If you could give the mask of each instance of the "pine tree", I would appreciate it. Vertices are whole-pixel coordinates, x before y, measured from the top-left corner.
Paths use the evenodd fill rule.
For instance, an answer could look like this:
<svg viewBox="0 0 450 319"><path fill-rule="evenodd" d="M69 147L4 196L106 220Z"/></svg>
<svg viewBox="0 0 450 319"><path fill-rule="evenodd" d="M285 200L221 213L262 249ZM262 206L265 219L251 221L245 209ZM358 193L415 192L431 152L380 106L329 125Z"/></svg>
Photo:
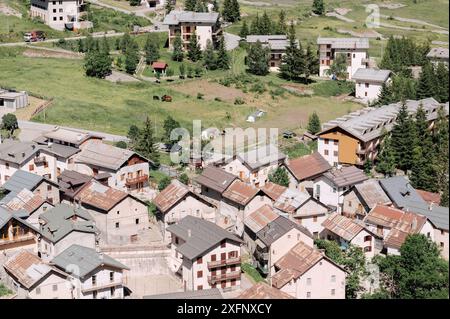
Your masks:
<svg viewBox="0 0 450 319"><path fill-rule="evenodd" d="M395 124L392 130L392 146L394 150L395 159L396 167L405 171L410 170L412 165L413 150L411 146L414 145L414 127L411 118L408 113L406 103L402 101L402 104L398 113Z"/></svg>
<svg viewBox="0 0 450 319"><path fill-rule="evenodd" d="M102 40L101 49L105 54L109 55L110 49L110 47L107 39L105 35Z"/></svg>
<svg viewBox="0 0 450 319"><path fill-rule="evenodd" d="M77 51L82 53L86 52L84 40L83 39L79 39L77 42Z"/></svg>
<svg viewBox="0 0 450 319"><path fill-rule="evenodd" d="M129 0L130 6L139 6L141 1L139 0Z"/></svg>
<svg viewBox="0 0 450 319"><path fill-rule="evenodd" d="M320 132L321 130L321 123L319 117L315 111L309 116L309 118L307 128L308 132L309 132L314 135Z"/></svg>
<svg viewBox="0 0 450 319"><path fill-rule="evenodd" d="M131 40L128 46L125 51L125 71L129 74L134 74L139 63L140 58L138 45L132 40Z"/></svg>
<svg viewBox="0 0 450 319"><path fill-rule="evenodd" d="M289 46L287 47L285 55L283 55L280 68L281 76L289 80L293 80L297 79L304 73L305 63L303 51L299 46L298 40L296 38L295 29L292 23L289 30Z"/></svg>
<svg viewBox="0 0 450 319"><path fill-rule="evenodd" d="M103 78L110 74L112 69L111 65L112 61L109 55L103 51L95 50L90 50L85 54L84 61L84 66L86 75L92 77Z"/></svg>
<svg viewBox="0 0 450 319"><path fill-rule="evenodd" d="M392 176L395 174L396 166L394 150L392 147L391 137L385 133L381 135L384 136L382 143L380 145L380 149L379 154L377 157L377 161L375 169L378 172L387 176Z"/></svg>
<svg viewBox="0 0 450 319"><path fill-rule="evenodd" d="M168 116L164 121L163 125L164 131L164 133L163 142L171 145L177 142L179 141L177 140L178 141L171 140L171 138L170 136L172 131L175 129L180 127L180 124L170 116Z"/></svg>
<svg viewBox="0 0 450 319"><path fill-rule="evenodd" d="M183 50L183 46L181 36L178 32L173 42L173 49L172 56L172 60L180 62L183 61L184 55Z"/></svg>
<svg viewBox="0 0 450 319"><path fill-rule="evenodd" d="M243 39L247 39L245 38L249 35L249 31L246 20L244 20L241 28L240 31L239 36Z"/></svg>
<svg viewBox="0 0 450 319"><path fill-rule="evenodd" d="M427 63L422 69L418 83L417 88L417 98L420 99L431 97L435 96L436 86L437 88L438 84L436 81L435 72L434 74L434 69L431 63Z"/></svg>
<svg viewBox="0 0 450 319"><path fill-rule="evenodd" d="M436 148L435 152L435 156L437 164L436 166L437 178L437 187L440 192L447 191L448 193L449 173L449 121L446 112L442 106L438 110L438 115L435 123L433 139L433 144Z"/></svg>
<svg viewBox="0 0 450 319"><path fill-rule="evenodd" d="M193 11L198 12L206 12L207 10L205 3L204 4L203 0L197 0L195 4L195 7Z"/></svg>
<svg viewBox="0 0 450 319"><path fill-rule="evenodd" d="M322 0L315 0L313 1L312 10L313 12L318 15L322 15L323 14L325 10L324 5L324 1Z"/></svg>
<svg viewBox="0 0 450 319"><path fill-rule="evenodd" d="M160 58L160 54L157 42L152 40L150 36L148 36L145 43L144 48L145 55L146 61L147 64L151 64L156 61Z"/></svg>
<svg viewBox="0 0 450 319"><path fill-rule="evenodd" d="M215 70L217 67L217 62L216 57L212 44L211 40L208 39L207 41L206 48L204 52L204 56L203 57L204 63L203 63L207 70Z"/></svg>
<svg viewBox="0 0 450 319"><path fill-rule="evenodd" d="M219 41L219 45L217 53L217 58L216 62L217 64L217 68L221 70L228 70L230 67L230 60L227 50L226 52L225 40L223 35L222 35Z"/></svg>
<svg viewBox="0 0 450 319"><path fill-rule="evenodd" d="M345 54L339 53L340 54L336 54L335 60L333 62L330 66L330 68L326 70L326 74L334 76L338 79L341 80L345 80L347 76L347 58Z"/></svg>
<svg viewBox="0 0 450 319"><path fill-rule="evenodd" d="M195 62L199 61L202 57L202 52L197 38L196 31L194 31L189 40L188 46L188 50L187 55L190 60L194 62Z"/></svg>
<svg viewBox="0 0 450 319"><path fill-rule="evenodd" d="M318 74L319 72L319 66L318 59L311 46L309 42L306 50L305 61L304 74L305 78L305 82L308 83L309 81L309 77L313 74Z"/></svg>
<svg viewBox="0 0 450 319"><path fill-rule="evenodd" d="M120 44L120 48L123 54L126 50L129 46L132 40L129 34L130 33L125 33L122 37Z"/></svg>
<svg viewBox="0 0 450 319"><path fill-rule="evenodd" d="M437 83L436 92L434 96L439 102L443 103L449 101L449 70L444 63L439 63L437 67L435 72L436 74L436 79Z"/></svg>
<svg viewBox="0 0 450 319"><path fill-rule="evenodd" d="M289 185L289 177L287 171L284 167L279 167L269 174L268 178L270 182L283 186L288 187Z"/></svg>
<svg viewBox="0 0 450 319"><path fill-rule="evenodd" d="M197 0L185 0L184 9L186 11L194 11L196 6Z"/></svg>
<svg viewBox="0 0 450 319"><path fill-rule="evenodd" d="M449 207L449 181L447 177L447 181L444 185L444 189L442 190L441 197L440 206L447 207Z"/></svg>
<svg viewBox="0 0 450 319"><path fill-rule="evenodd" d="M180 78L183 79L185 78L186 74L186 68L184 64L185 63L181 63L179 67Z"/></svg>
<svg viewBox="0 0 450 319"><path fill-rule="evenodd" d="M266 11L265 10L261 20L259 28L259 33L263 35L269 35L273 33L273 29L272 22L268 15Z"/></svg>
<svg viewBox="0 0 450 319"><path fill-rule="evenodd" d="M376 102L375 101L374 105L379 106L387 105L393 102L394 102L393 95L392 86L391 84L383 83L379 94L378 95Z"/></svg>
<svg viewBox="0 0 450 319"><path fill-rule="evenodd" d="M259 40L255 43L250 45L247 58L248 70L251 73L257 75L267 75L269 72L269 53L270 53L268 48L264 48Z"/></svg>
<svg viewBox="0 0 450 319"><path fill-rule="evenodd" d="M260 20L258 12L256 16L254 19L251 24L250 29L250 34L253 35L260 35Z"/></svg>
<svg viewBox="0 0 450 319"><path fill-rule="evenodd" d="M223 5L222 12L222 16L225 21L230 22L235 22L239 20L240 18L240 8L239 4L237 0L224 0Z"/></svg>
<svg viewBox="0 0 450 319"><path fill-rule="evenodd" d="M287 34L286 14L284 10L281 10L279 15L279 19L277 27L277 30L276 30L278 34Z"/></svg>
<svg viewBox="0 0 450 319"><path fill-rule="evenodd" d="M147 117L143 127L140 131L140 133L135 145L134 150L146 158L150 160L157 166L159 166L159 153L155 145L155 140L154 135L153 126L149 117Z"/></svg>
<svg viewBox="0 0 450 319"><path fill-rule="evenodd" d="M219 7L218 1L217 0L213 0L212 5L213 3L213 11L215 12L219 12L220 8Z"/></svg>
<svg viewBox="0 0 450 319"><path fill-rule="evenodd" d="M165 11L166 15L170 13L170 12L174 10L174 5L172 1L173 0L167 0L165 6Z"/></svg>

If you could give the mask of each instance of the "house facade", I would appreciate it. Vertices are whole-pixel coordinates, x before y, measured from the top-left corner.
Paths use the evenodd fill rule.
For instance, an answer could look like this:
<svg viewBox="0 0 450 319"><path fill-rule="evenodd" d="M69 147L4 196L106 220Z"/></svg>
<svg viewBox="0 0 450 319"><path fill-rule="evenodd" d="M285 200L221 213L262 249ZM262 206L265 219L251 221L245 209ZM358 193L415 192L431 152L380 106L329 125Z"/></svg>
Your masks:
<svg viewBox="0 0 450 319"><path fill-rule="evenodd" d="M360 68L354 73L352 78L355 82L355 97L361 100L366 103L371 103L378 99L380 93L383 85L390 85L391 81L390 78L391 70L384 70L369 68Z"/></svg>
<svg viewBox="0 0 450 319"><path fill-rule="evenodd" d="M85 9L85 5L84 0L60 0L56 1L46 0L31 0L30 15L33 18L37 17L52 28L57 30L74 29L78 29L82 28L81 18Z"/></svg>
<svg viewBox="0 0 450 319"><path fill-rule="evenodd" d="M269 69L272 71L278 72L282 62L283 55L285 55L287 47L289 46L289 42L286 35L248 35L245 40L249 44L254 44L259 41L262 45L270 50Z"/></svg>
<svg viewBox="0 0 450 319"><path fill-rule="evenodd" d="M0 206L0 252L7 253L14 252L21 249L27 249L35 251L36 249L36 239L39 231L38 229L15 214Z"/></svg>

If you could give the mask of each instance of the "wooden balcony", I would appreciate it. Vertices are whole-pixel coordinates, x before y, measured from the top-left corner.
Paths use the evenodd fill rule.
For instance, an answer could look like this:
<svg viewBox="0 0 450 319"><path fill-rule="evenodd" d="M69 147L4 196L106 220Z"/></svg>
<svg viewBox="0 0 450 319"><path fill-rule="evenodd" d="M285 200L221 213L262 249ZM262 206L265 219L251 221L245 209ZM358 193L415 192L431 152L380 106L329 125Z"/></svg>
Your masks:
<svg viewBox="0 0 450 319"><path fill-rule="evenodd" d="M27 241L32 240L36 237L31 233L27 233L29 234L20 235L9 237L3 238L5 239L0 238L0 246L9 244L14 243L26 242Z"/></svg>
<svg viewBox="0 0 450 319"><path fill-rule="evenodd" d="M235 258L230 258L222 260L212 261L207 263L208 269L220 267L233 265L240 264L241 262L241 258L239 257L233 257Z"/></svg>
<svg viewBox="0 0 450 319"><path fill-rule="evenodd" d="M148 175L145 174L140 176L132 178L127 178L126 181L126 186L131 186L140 183L144 183L148 181Z"/></svg>
<svg viewBox="0 0 450 319"><path fill-rule="evenodd" d="M41 157L36 157L34 158L34 162L36 165L45 164L46 162L46 158L43 156L39 156Z"/></svg>
<svg viewBox="0 0 450 319"><path fill-rule="evenodd" d="M210 284L214 284L219 282L234 279L240 279L241 275L241 271L239 270L240 271L235 271L223 274L218 274L210 276L208 276L208 281Z"/></svg>

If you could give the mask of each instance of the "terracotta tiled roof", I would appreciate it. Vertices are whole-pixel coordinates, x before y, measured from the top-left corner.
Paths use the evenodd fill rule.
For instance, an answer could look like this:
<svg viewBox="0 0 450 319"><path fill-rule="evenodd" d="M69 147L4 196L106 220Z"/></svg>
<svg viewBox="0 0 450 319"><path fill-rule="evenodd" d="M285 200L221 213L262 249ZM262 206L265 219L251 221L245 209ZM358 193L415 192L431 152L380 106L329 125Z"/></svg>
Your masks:
<svg viewBox="0 0 450 319"><path fill-rule="evenodd" d="M31 214L32 213L39 208L42 204L46 202L40 195L34 194L30 191L24 188L22 191L17 194L13 198L3 204L8 208L13 211L17 211L22 209L26 211Z"/></svg>
<svg viewBox="0 0 450 319"><path fill-rule="evenodd" d="M155 61L157 62L153 62L152 67L152 68L157 69L163 69L167 67L168 66L167 63L160 61Z"/></svg>
<svg viewBox="0 0 450 319"><path fill-rule="evenodd" d="M284 193L278 198L274 204L274 207L286 213L294 214L298 208L311 198L310 194L305 191L302 191L290 189L286 189Z"/></svg>
<svg viewBox="0 0 450 319"><path fill-rule="evenodd" d="M128 194L122 191L113 188L108 186L103 185L95 181L91 181L79 191L75 197L75 200L101 210L107 212L111 210L115 206L128 196Z"/></svg>
<svg viewBox="0 0 450 319"><path fill-rule="evenodd" d="M265 184L261 189L268 197L275 201L276 201L287 188L287 187L282 186L271 182L266 182Z"/></svg>
<svg viewBox="0 0 450 319"><path fill-rule="evenodd" d="M231 174L220 168L213 166L209 166L204 169L202 173L196 180L197 183L221 193L226 190L227 187L237 178L235 175Z"/></svg>
<svg viewBox="0 0 450 319"><path fill-rule="evenodd" d="M423 190L416 189L416 192L428 203L440 204L441 196L439 193L434 193Z"/></svg>
<svg viewBox="0 0 450 319"><path fill-rule="evenodd" d="M171 208L179 201L185 197L189 192L189 190L187 186L177 180L172 180L172 182L154 198L153 202L159 210L163 213L165 213Z"/></svg>
<svg viewBox="0 0 450 319"><path fill-rule="evenodd" d="M399 209L393 207L382 205L376 205L368 214L364 220L369 223L385 227L392 228L401 220L405 212Z"/></svg>
<svg viewBox="0 0 450 319"><path fill-rule="evenodd" d="M274 220L279 217L279 215L273 211L273 210L270 206L266 204L255 211L248 216L245 220L245 225L251 229L255 234L262 229L268 224Z"/></svg>
<svg viewBox="0 0 450 319"><path fill-rule="evenodd" d="M225 191L222 196L232 201L244 206L254 198L259 191L260 190L243 182L239 180L235 180Z"/></svg>
<svg viewBox="0 0 450 319"><path fill-rule="evenodd" d="M242 292L236 299L294 299L293 297L286 293L268 285L261 282L254 285L250 288Z"/></svg>
<svg viewBox="0 0 450 319"><path fill-rule="evenodd" d="M331 165L317 152L314 152L313 154L300 157L295 159L289 160L289 162L286 166L298 181L306 180L322 174L331 169Z"/></svg>
<svg viewBox="0 0 450 319"><path fill-rule="evenodd" d="M332 232L345 240L350 241L364 229L364 226L353 220L339 214L335 213L328 217L322 224L324 228Z"/></svg>

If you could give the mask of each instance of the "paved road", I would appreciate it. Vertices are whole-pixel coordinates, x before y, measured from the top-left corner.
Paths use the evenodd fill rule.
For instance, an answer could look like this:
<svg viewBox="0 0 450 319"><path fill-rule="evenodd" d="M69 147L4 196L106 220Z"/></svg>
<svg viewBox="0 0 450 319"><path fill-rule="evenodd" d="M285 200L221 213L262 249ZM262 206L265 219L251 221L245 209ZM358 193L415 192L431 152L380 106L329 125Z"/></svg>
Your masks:
<svg viewBox="0 0 450 319"><path fill-rule="evenodd" d="M22 141L31 141L36 138L42 135L42 134L51 130L58 126L56 125L40 123L19 120L18 122L20 130L19 139ZM128 141L128 137L118 135L110 134L102 132L85 130L62 126L59 127L75 131L84 133L88 133L100 136L104 138L104 140L113 142L122 141Z"/></svg>

